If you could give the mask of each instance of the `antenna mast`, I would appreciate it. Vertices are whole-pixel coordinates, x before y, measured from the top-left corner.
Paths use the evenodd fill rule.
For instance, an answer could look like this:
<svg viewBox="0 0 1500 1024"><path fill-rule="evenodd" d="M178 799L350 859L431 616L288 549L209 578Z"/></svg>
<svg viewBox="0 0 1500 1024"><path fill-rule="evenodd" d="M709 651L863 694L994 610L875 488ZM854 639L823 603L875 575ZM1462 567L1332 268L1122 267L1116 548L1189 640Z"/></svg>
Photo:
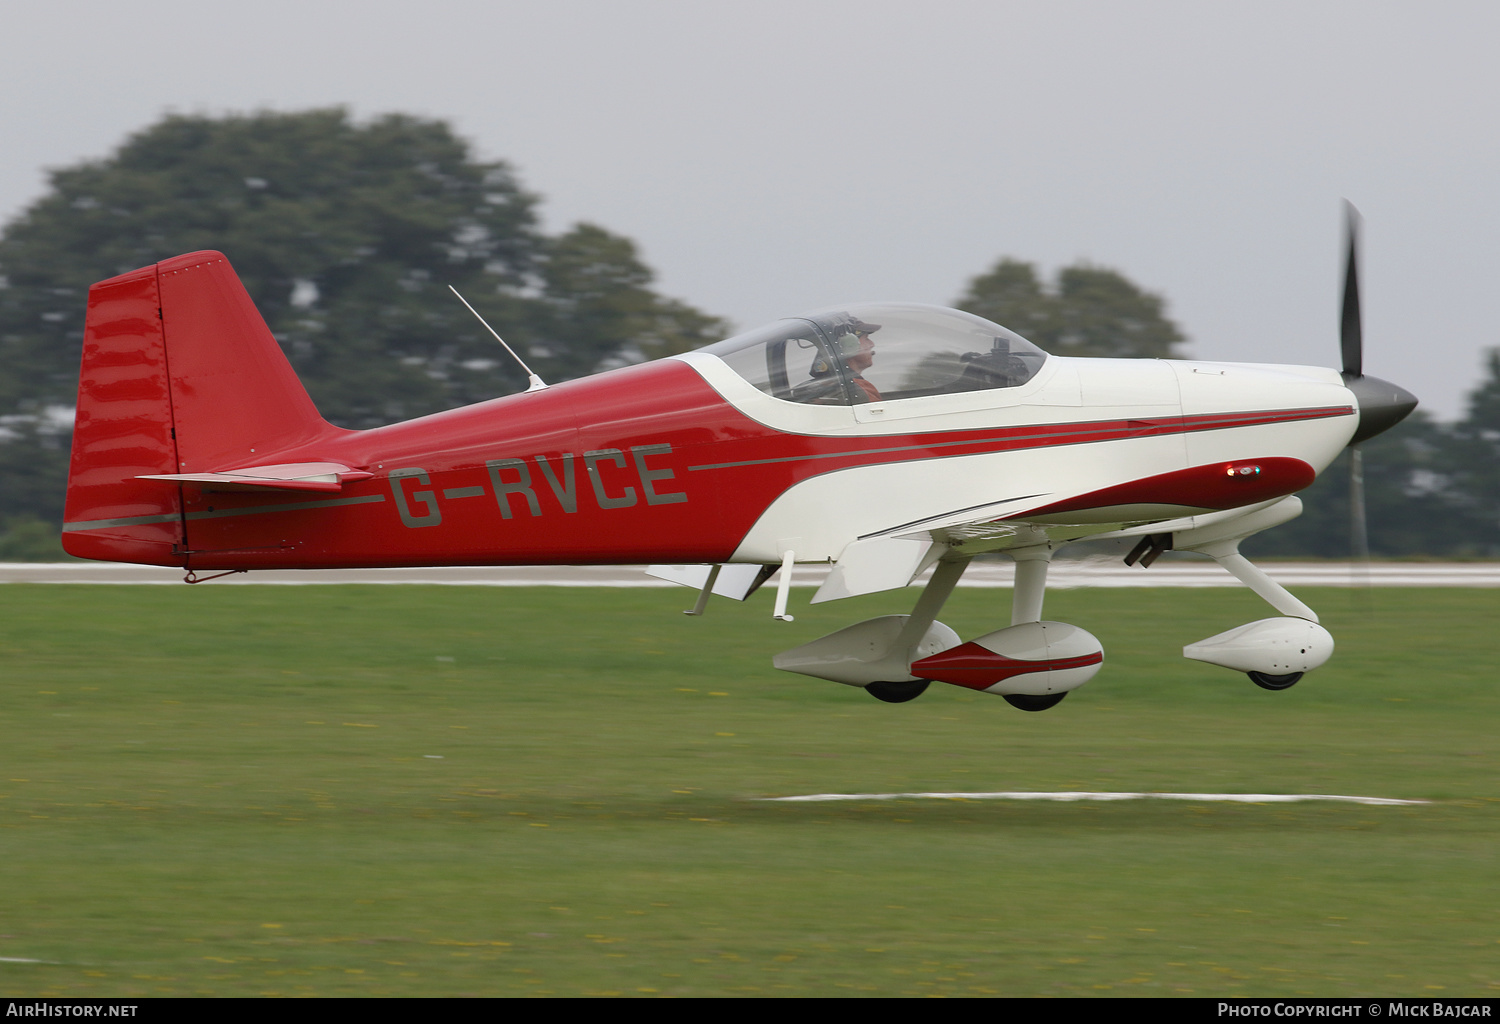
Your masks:
<svg viewBox="0 0 1500 1024"><path fill-rule="evenodd" d="M549 387L520 357L457 290L454 286L449 285L450 290L457 297L517 362L527 374L529 382L527 393L544 389Z"/></svg>

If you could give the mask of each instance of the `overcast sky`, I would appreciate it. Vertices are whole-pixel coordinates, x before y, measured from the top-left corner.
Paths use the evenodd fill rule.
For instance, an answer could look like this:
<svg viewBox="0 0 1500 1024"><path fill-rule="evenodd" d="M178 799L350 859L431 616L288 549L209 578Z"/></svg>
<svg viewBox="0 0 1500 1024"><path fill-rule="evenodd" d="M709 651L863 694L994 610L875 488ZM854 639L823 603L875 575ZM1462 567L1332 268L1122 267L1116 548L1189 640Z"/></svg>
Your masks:
<svg viewBox="0 0 1500 1024"><path fill-rule="evenodd" d="M1364 211L1366 370L1409 386L1437 416L1451 419L1480 375L1483 349L1500 344L1492 301L1500 265L1500 60L1500 5L1475 2L1022 2L958 0L613 0L215 3L138 0L125 4L53 0L41 5L5 4L0 79L0 219L9 220L46 189L45 169L108 155L124 137L171 111L201 113L346 105L361 117L395 110L449 120L483 158L509 160L555 230L586 219L636 239L662 290L746 327L806 308L870 299L948 303L1002 254L1037 262L1049 271L1080 259L1115 268L1165 298L1199 358L1336 364L1342 197Z"/></svg>

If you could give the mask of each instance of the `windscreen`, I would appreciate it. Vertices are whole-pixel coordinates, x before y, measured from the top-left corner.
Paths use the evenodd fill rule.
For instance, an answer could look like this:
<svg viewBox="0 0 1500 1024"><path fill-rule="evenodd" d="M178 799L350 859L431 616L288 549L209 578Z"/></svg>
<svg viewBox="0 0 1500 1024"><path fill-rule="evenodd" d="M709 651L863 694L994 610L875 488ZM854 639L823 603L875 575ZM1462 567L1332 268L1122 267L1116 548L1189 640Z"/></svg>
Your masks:
<svg viewBox="0 0 1500 1024"><path fill-rule="evenodd" d="M703 349L720 357L755 387L779 399L810 404L854 404L1015 387L1032 379L1047 357L1041 350L1013 332L977 316L941 307L894 304L867 304L819 311L742 334Z"/></svg>

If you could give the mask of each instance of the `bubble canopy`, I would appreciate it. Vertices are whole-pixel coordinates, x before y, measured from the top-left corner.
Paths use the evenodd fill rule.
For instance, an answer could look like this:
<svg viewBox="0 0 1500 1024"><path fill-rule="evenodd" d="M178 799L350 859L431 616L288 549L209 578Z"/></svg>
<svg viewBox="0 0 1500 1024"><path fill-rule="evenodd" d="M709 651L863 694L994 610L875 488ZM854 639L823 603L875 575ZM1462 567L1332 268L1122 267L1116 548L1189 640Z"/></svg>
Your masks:
<svg viewBox="0 0 1500 1024"><path fill-rule="evenodd" d="M862 304L817 311L774 322L699 350L719 357L752 385L774 398L806 404L849 405L1015 387L1030 381L1048 356L1016 333L977 316L952 309L914 304Z"/></svg>

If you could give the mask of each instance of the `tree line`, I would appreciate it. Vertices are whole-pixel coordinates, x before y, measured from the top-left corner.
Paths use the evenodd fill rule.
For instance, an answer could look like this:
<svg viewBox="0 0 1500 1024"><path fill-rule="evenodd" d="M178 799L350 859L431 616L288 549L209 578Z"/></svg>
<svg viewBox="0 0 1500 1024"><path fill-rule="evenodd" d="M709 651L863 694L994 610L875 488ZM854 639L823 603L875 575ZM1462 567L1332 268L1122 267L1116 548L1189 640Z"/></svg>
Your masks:
<svg viewBox="0 0 1500 1024"><path fill-rule="evenodd" d="M479 160L445 122L394 113L361 123L337 109L215 117L172 115L130 137L110 156L52 172L47 192L0 231L0 560L59 559L58 539L87 289L95 281L197 248L225 250L322 414L341 427L368 428L524 389L521 371L446 290L452 283L547 381L558 381L706 345L732 333L728 321L653 290L653 276L631 240L588 222L551 236L538 226L538 197L524 188L506 162ZM1500 489L1500 363L1495 356L1465 420L1446 426L1419 415L1366 446L1372 548L1381 555L1500 555L1494 498ZM954 305L1004 324L1056 355L1176 356L1185 340L1156 297L1113 270L1079 263L1046 282L1029 263L1006 257L972 280ZM1332 472L1306 493L1307 513L1260 541L1262 553L1340 556L1347 547L1347 503Z"/></svg>

